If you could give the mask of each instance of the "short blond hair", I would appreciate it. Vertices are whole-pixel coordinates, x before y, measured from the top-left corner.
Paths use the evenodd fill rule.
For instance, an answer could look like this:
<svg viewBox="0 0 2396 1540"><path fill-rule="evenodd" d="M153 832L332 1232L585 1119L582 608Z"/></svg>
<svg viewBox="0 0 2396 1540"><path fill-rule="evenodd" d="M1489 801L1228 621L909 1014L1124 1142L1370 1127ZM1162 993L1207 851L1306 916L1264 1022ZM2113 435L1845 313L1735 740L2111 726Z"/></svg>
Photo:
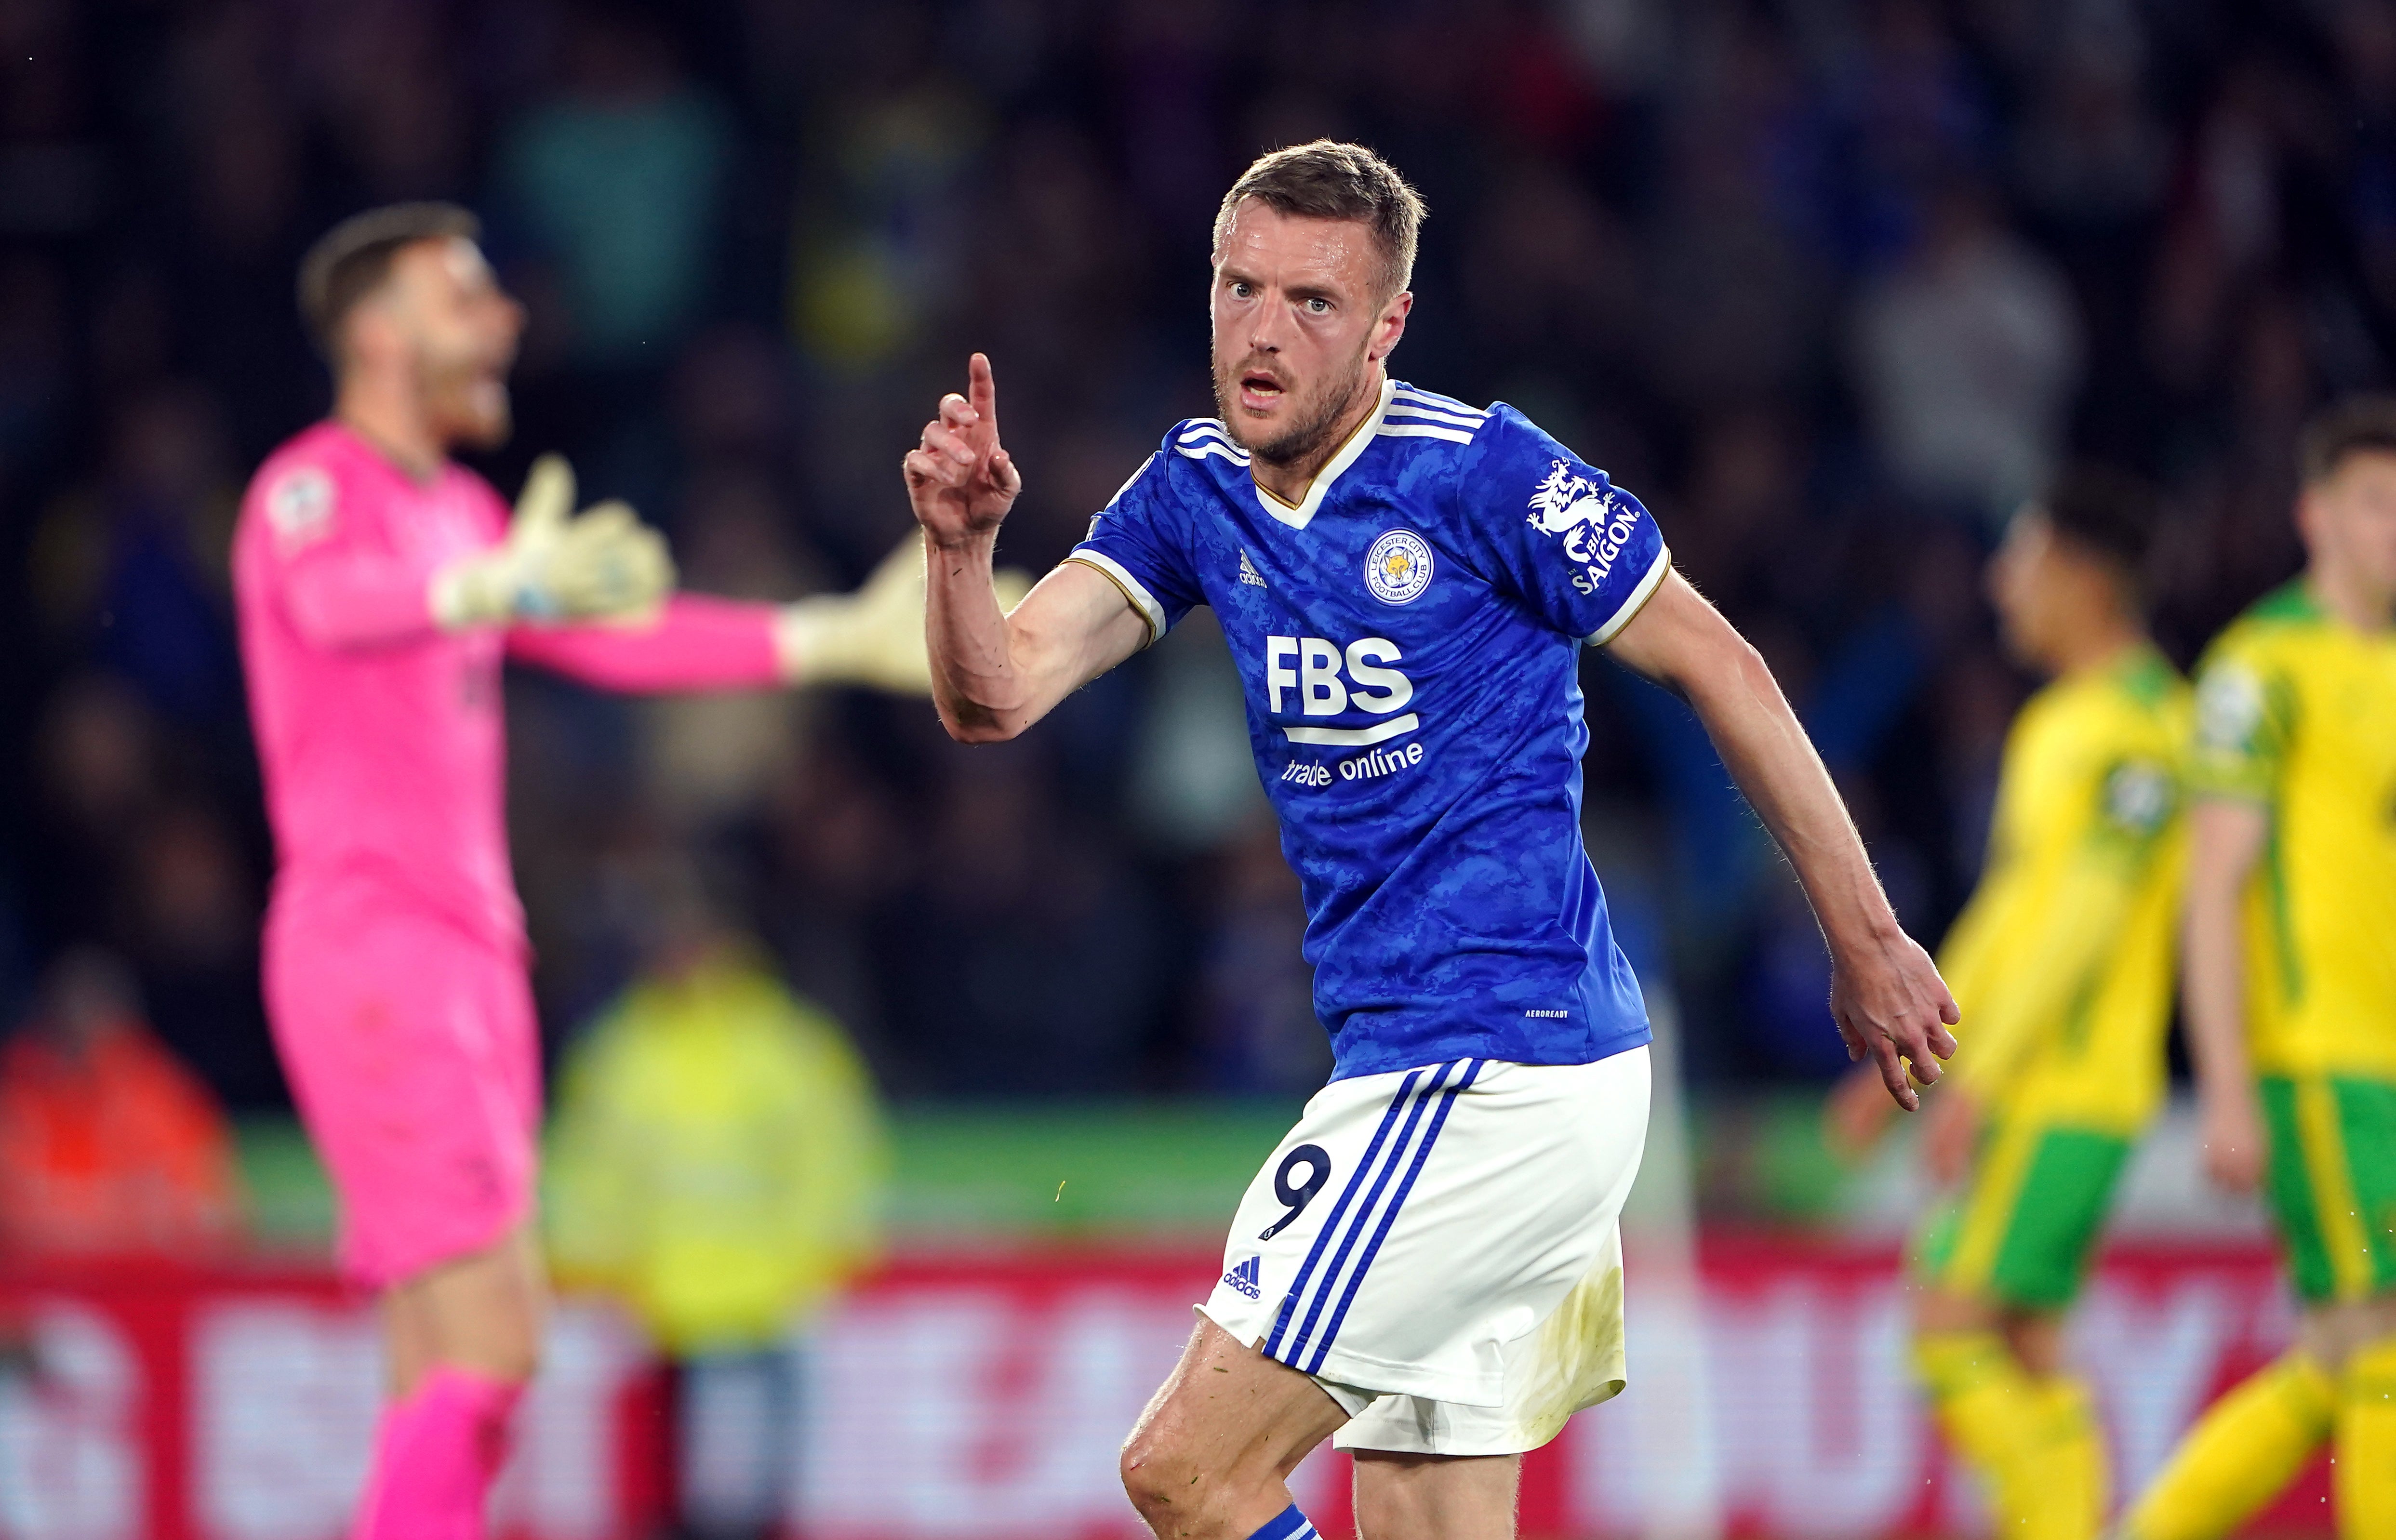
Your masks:
<svg viewBox="0 0 2396 1540"><path fill-rule="evenodd" d="M1213 249L1218 258L1225 246L1240 203L1253 196L1284 215L1367 223L1380 256L1385 298L1407 289L1417 254L1419 227L1428 211L1422 197L1396 170L1367 147L1326 139L1271 151L1256 160L1225 194L1213 230Z"/></svg>

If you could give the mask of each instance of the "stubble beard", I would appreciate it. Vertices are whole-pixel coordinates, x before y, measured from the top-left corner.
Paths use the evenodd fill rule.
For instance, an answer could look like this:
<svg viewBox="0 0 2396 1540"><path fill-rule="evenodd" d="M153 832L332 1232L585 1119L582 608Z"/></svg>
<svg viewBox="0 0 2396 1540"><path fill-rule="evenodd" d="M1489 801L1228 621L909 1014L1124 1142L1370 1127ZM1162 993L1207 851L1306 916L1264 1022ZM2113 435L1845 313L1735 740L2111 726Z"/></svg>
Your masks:
<svg viewBox="0 0 2396 1540"><path fill-rule="evenodd" d="M419 372L429 420L446 445L488 451L502 446L512 433L512 401L504 367L493 378L486 360L476 357L440 357L426 355L419 359Z"/></svg>
<svg viewBox="0 0 2396 1540"><path fill-rule="evenodd" d="M1216 367L1214 381L1218 414L1231 438L1249 452L1253 459L1281 469L1301 466L1324 455L1361 393L1365 375L1365 349L1360 348L1350 367L1322 380L1296 421L1276 437L1266 441L1252 440L1240 418L1237 400L1239 378L1250 365L1245 358L1231 368Z"/></svg>

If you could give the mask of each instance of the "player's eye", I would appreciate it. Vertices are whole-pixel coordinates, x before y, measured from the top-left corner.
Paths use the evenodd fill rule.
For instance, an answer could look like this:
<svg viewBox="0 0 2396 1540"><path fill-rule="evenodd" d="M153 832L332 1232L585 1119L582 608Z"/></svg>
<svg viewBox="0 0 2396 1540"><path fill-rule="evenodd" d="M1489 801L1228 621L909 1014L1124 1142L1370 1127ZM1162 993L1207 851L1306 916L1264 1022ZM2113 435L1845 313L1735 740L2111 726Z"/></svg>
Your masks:
<svg viewBox="0 0 2396 1540"><path fill-rule="evenodd" d="M1234 281L1229 286L1233 297L1245 299L1252 297L1254 292L1253 286L1245 282Z"/></svg>
<svg viewBox="0 0 2396 1540"><path fill-rule="evenodd" d="M1328 300L1319 296L1309 298L1305 302L1308 312L1318 315L1329 313L1332 307Z"/></svg>

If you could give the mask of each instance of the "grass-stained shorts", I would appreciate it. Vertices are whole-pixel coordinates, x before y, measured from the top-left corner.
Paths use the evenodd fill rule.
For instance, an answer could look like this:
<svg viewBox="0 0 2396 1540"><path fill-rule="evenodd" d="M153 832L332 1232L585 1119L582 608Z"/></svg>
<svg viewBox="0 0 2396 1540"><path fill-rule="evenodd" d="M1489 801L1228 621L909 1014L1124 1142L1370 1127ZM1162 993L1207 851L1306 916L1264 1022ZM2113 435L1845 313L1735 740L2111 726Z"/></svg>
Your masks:
<svg viewBox="0 0 2396 1540"><path fill-rule="evenodd" d="M2060 1308L2075 1296L2085 1276L2094 1245L2130 1148L2130 1140L2115 1134L2030 1117L1996 1120L1985 1135L1964 1190L1932 1215L1917 1238L1913 1264L1918 1277L1956 1294L2035 1310Z"/></svg>
<svg viewBox="0 0 2396 1540"><path fill-rule="evenodd" d="M1316 1379L1352 1417L1333 1438L1339 1448L1456 1455L1520 1454L1552 1440L1574 1412L1618 1392L1625 1379L1618 1215L1644 1150L1649 1099L1649 1052L1644 1045L1584 1066L1537 1066L1474 1059L1335 1081L1316 1095L1243 1197L1226 1247L1222 1280L1200 1309L1235 1338Z"/></svg>
<svg viewBox="0 0 2396 1540"><path fill-rule="evenodd" d="M2363 1077L2265 1075L2257 1084L2270 1140L2266 1188L2299 1295L2310 1303L2362 1300L2396 1290L2396 1082Z"/></svg>

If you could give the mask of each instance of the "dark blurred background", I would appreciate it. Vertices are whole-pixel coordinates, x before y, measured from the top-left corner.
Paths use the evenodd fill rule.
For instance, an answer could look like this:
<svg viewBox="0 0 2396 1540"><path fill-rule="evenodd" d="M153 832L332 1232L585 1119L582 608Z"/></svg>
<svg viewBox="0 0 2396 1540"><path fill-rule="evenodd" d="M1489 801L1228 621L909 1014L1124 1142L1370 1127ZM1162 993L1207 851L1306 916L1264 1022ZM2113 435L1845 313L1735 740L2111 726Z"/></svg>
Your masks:
<svg viewBox="0 0 2396 1540"><path fill-rule="evenodd" d="M2002 731L2029 684L1997 651L1977 573L2000 521L2067 455L2101 455L2155 476L2173 502L2155 577L2163 637L2183 661L2234 609L2292 569L2293 425L2328 392L2384 379L2396 337L2396 9L2379 0L1825 0L1446 5L1308 3L568 4L541 0L0 0L0 996L16 1014L47 957L91 941L131 959L155 1027L237 1113L285 1106L257 1003L256 932L270 860L230 623L225 548L244 478L328 401L291 300L300 252L338 218L398 198L451 197L484 215L490 256L531 309L514 445L482 468L511 493L533 452L554 447L671 532L690 587L772 598L852 583L909 527L896 462L974 347L992 354L1028 488L1002 555L1043 570L1177 418L1206 413L1206 237L1220 192L1259 150L1326 134L1374 144L1431 204L1401 376L1471 401L1510 400L1656 507L1681 564L1765 651L1846 790L1905 920L1934 942L1977 875ZM1014 746L961 750L923 704L836 694L628 704L526 673L511 682L512 830L553 1039L625 982L641 870L667 850L694 850L800 989L845 1022L898 1096L1306 1091L1329 1062L1308 1003L1296 895L1245 750L1236 680L1204 613ZM1820 1080L1844 1063L1822 1006L1827 966L1800 899L1685 711L1592 655L1589 834L1629 946L1679 996L1690 1075L1716 1090Z"/></svg>

